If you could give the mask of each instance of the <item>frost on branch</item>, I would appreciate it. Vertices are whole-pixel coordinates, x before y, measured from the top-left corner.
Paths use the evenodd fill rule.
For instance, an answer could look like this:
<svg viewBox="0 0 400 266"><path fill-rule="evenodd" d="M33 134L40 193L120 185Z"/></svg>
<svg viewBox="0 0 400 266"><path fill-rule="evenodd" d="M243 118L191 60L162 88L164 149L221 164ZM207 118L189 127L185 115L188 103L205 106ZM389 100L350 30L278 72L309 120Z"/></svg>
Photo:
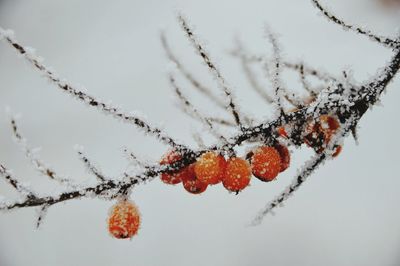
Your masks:
<svg viewBox="0 0 400 266"><path fill-rule="evenodd" d="M380 36L362 28L351 25L329 11L317 0L311 0L315 7L330 21L356 33L368 37L394 53L388 63L382 67L377 66L377 75L367 80L357 82L347 70L337 75L325 72L319 67L313 67L304 62L295 62L283 57L278 38L268 28L265 35L272 46L272 57L255 55L248 52L240 41L236 41L236 49L231 53L238 58L250 86L269 104L276 106L278 110L270 120L256 122L240 110L240 99L234 98L234 92L184 16L178 14L178 21L184 33L217 83L221 95L216 94L214 89L203 85L178 58L169 44L165 33L161 33L161 42L167 57L175 66L177 71L170 74L169 81L180 108L188 116L203 124L204 130L215 137L215 143L207 146L203 141L203 132L193 132L194 141L199 145L195 148L181 144L163 130L152 125L139 115L123 111L119 108L101 101L63 79L43 64L43 60L36 56L32 49L26 48L16 40L12 31L0 30L0 38L8 44L34 68L57 88L81 102L121 121L130 123L168 146L168 152L160 159L148 162L139 159L135 151L123 150L127 158L137 166L134 170L122 172L117 178L110 178L104 175L96 164L78 147L78 156L95 179L96 184L73 184L66 178L61 176L38 157L37 153L30 147L18 128L16 118L11 118L12 133L16 142L35 168L43 175L59 183L61 193L48 195L39 195L20 181L4 165L0 163L0 175L20 196L16 199L0 199L0 210L9 210L32 207L38 207L37 227L41 224L48 209L58 203L86 197L117 201L109 217L109 231L115 238L130 238L136 234L141 220L136 206L127 199L134 188L160 177L163 182L170 185L182 183L185 190L192 194L201 194L211 186L221 184L230 192L239 193L256 178L264 183L276 179L290 164L290 150L307 146L315 151L315 155L300 168L292 183L261 210L252 223L259 224L265 216L280 206L326 161L339 155L343 148L344 138L351 134L356 138L357 125L368 109L378 102L381 96L400 69L400 38L391 38ZM181 88L175 76L179 75L189 82L190 88L198 91L221 111L230 115L231 119L205 114ZM299 77L298 88L308 94L307 100L287 91L281 73L286 70L295 71ZM255 66L263 70L274 93L270 95L266 89L266 83L252 71ZM320 81L318 86L308 81L312 77ZM245 154L238 153L245 150Z"/></svg>

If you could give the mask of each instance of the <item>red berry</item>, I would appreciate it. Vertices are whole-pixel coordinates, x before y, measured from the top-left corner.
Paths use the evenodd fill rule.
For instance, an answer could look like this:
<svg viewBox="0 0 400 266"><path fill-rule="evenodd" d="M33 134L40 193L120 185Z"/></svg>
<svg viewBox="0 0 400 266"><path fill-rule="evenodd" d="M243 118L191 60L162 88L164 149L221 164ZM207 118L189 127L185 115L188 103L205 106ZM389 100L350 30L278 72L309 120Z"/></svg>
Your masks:
<svg viewBox="0 0 400 266"><path fill-rule="evenodd" d="M206 190L208 185L198 179L197 178L194 171L194 164L191 164L188 169L188 173L182 181L184 189L190 193L195 194L200 194L202 193Z"/></svg>
<svg viewBox="0 0 400 266"><path fill-rule="evenodd" d="M223 180L223 186L228 190L234 192L238 192L242 190L248 186L250 182L251 174L251 169L249 164L246 160L236 157L228 159L227 163L225 173Z"/></svg>
<svg viewBox="0 0 400 266"><path fill-rule="evenodd" d="M281 158L281 167L280 172L282 172L286 170L290 165L290 153L287 147L281 144L276 144L274 147L278 152Z"/></svg>
<svg viewBox="0 0 400 266"><path fill-rule="evenodd" d="M108 230L112 236L119 239L123 239L130 238L137 234L138 230L140 226L140 214L137 207L133 202L126 200L121 200L114 205L111 209L109 216L108 223Z"/></svg>
<svg viewBox="0 0 400 266"><path fill-rule="evenodd" d="M215 185L222 181L224 175L226 164L224 157L214 152L206 152L200 156L195 164L194 170L198 180L210 185Z"/></svg>
<svg viewBox="0 0 400 266"><path fill-rule="evenodd" d="M274 180L280 172L282 168L281 163L281 157L279 151L273 147L263 146L256 149L251 159L252 171L253 175L263 181L268 182Z"/></svg>
<svg viewBox="0 0 400 266"><path fill-rule="evenodd" d="M189 174L190 174L188 171L188 167L185 167L185 168L178 171L174 173L162 173L161 175L161 179L164 183L174 185L179 183ZM173 150L164 155L160 162L160 165L169 165L174 163L182 159L182 156L177 152Z"/></svg>

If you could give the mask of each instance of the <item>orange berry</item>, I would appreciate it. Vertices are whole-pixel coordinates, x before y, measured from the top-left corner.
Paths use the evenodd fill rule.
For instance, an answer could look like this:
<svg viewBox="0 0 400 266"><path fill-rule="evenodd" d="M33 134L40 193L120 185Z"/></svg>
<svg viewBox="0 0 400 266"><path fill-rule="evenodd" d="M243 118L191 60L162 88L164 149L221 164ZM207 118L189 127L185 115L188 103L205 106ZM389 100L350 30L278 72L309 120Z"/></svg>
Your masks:
<svg viewBox="0 0 400 266"><path fill-rule="evenodd" d="M236 157L228 159L227 163L225 173L223 180L223 186L228 190L234 192L238 192L242 190L248 186L250 182L251 174L251 169L249 164L246 160Z"/></svg>
<svg viewBox="0 0 400 266"><path fill-rule="evenodd" d="M162 173L161 175L161 179L164 183L174 185L179 183L184 179L186 175L190 174L188 171L188 167L185 167L185 168L178 171L174 173ZM182 159L182 156L177 152L173 150L164 155L160 162L160 165L169 165Z"/></svg>
<svg viewBox="0 0 400 266"><path fill-rule="evenodd" d="M208 185L205 183L197 179L197 178L194 171L194 164L193 164L188 167L187 173L182 180L183 185L184 189L190 193L195 194L200 194L206 190Z"/></svg>
<svg viewBox="0 0 400 266"><path fill-rule="evenodd" d="M226 164L224 157L214 152L206 152L200 156L195 164L194 170L198 180L210 185L215 185L222 181L224 175Z"/></svg>
<svg viewBox="0 0 400 266"><path fill-rule="evenodd" d="M281 167L280 172L282 172L286 170L290 165L290 153L288 149L285 145L280 144L276 144L274 147L278 152L281 158Z"/></svg>
<svg viewBox="0 0 400 266"><path fill-rule="evenodd" d="M134 203L130 201L126 200L121 200L114 205L111 209L109 216L108 223L108 230L112 236L118 239L123 239L130 238L137 234L138 230L140 226L140 214L138 209Z"/></svg>
<svg viewBox="0 0 400 266"><path fill-rule="evenodd" d="M253 175L260 179L262 181L268 182L274 180L280 172L282 168L281 164L281 156L277 149L273 147L263 146L255 150L253 155L251 159L252 171Z"/></svg>

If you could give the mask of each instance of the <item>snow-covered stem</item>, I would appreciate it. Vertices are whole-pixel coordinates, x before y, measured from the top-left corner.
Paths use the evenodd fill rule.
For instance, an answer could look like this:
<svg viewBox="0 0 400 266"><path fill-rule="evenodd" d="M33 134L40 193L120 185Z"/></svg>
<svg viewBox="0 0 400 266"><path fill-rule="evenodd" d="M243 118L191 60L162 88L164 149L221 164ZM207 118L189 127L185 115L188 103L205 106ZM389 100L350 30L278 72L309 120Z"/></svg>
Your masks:
<svg viewBox="0 0 400 266"><path fill-rule="evenodd" d="M282 67L295 71L300 73L301 69L303 69L304 74L308 76L312 76L320 80L325 82L329 82L336 81L337 78L328 73L323 71L319 69L314 68L304 62L290 61L287 59L282 59ZM273 60L269 59L264 56L251 54L247 51L235 49L230 54L242 60L245 60L248 64L253 63L260 63L258 64L264 63L264 67L266 64L268 69L270 64L273 64Z"/></svg>
<svg viewBox="0 0 400 266"><path fill-rule="evenodd" d="M12 201L1 202L0 210L34 207L40 207L44 209L60 202L86 197L112 199L126 195L137 185L150 181L162 173L174 173L193 163L205 152L213 150L229 156L238 146L249 143L258 143L262 145L272 145L280 141L276 128L288 125L292 126L287 142L291 145L299 147L304 143L305 127L308 123L318 121L321 115L326 114L337 117L340 122L341 128L340 134L334 137L328 145L324 143L314 147L317 154L299 173L290 187L264 208L256 221L261 221L262 217L288 198L316 169L322 162L330 158L335 147L342 144L344 139L350 132L354 132L360 120L368 109L378 101L382 93L400 70L400 49L395 41L378 38L374 40L387 45L394 51L394 55L388 64L375 76L357 86L349 80L343 81L321 71L313 69L302 63L298 64L290 63L281 57L275 37L271 36L274 48L274 86L276 94L280 96L281 90L280 71L284 67L300 72L303 78L307 75L312 75L324 81L324 87L311 103L304 104L298 110L286 113L282 112L277 113L271 119L247 126L244 126L230 90L220 72L211 61L209 56L204 49L183 17L179 15L179 21L184 31L202 58L217 80L229 102L228 107L241 130L231 134L230 137L224 136L224 140L220 139L218 143L205 147L201 144L198 150L191 150L178 143L159 129L151 126L136 116L127 114L114 107L103 103L63 81L45 66L32 53L17 42L9 31L0 30L0 37L17 50L24 58L49 79L59 88L83 102L118 118L132 123L171 146L181 155L181 159L169 165L160 165L159 160L152 164L146 164L136 173L130 174L124 173L120 178L101 180L96 185L83 185L67 188L62 193L45 196L37 196L21 185L17 179L0 163L0 176L4 177L17 191L26 197ZM15 129L16 138L23 139L17 129ZM312 1L323 9L317 0ZM277 97L278 105L280 106L281 97ZM336 23L340 24L333 19L334 15L328 17ZM355 30L364 35L368 35L366 32ZM325 151L319 154L318 152L322 147ZM174 62L173 56L169 59ZM208 121L212 124L211 117Z"/></svg>
<svg viewBox="0 0 400 266"><path fill-rule="evenodd" d="M38 214L36 224L36 228L38 229L41 225L42 224L45 217L49 208L49 206L47 205L42 205L38 210Z"/></svg>
<svg viewBox="0 0 400 266"><path fill-rule="evenodd" d="M201 122L208 128L209 132L213 135L218 139L226 143L227 141L225 137L220 133L217 130L211 121L197 110L184 94L183 94L181 90L177 84L175 79L172 74L170 74L169 79L171 85L175 93L187 112L185 113L190 113L192 117L194 117Z"/></svg>
<svg viewBox="0 0 400 266"><path fill-rule="evenodd" d="M263 86L259 83L255 74L250 65L251 61L246 57L247 52L244 47L241 41L242 40L236 39L236 43L237 47L233 53L233 54L238 56L240 60L243 71L249 83L254 90L255 91L263 98L265 102L269 104L273 102L274 100L267 92Z"/></svg>
<svg viewBox="0 0 400 266"><path fill-rule="evenodd" d="M395 49L395 53L392 59L388 65L382 70L378 74L376 78L370 81L365 82L360 88L359 95L363 95L364 101L368 101L370 106L376 103L383 92L384 92L388 85L399 71L400 67L400 47Z"/></svg>
<svg viewBox="0 0 400 266"><path fill-rule="evenodd" d="M80 147L76 149L79 157L86 167L88 171L92 174L100 181L105 181L107 178L105 176L84 153L83 150L84 149Z"/></svg>
<svg viewBox="0 0 400 266"><path fill-rule="evenodd" d="M164 32L162 32L160 36L162 46L166 54L168 59L172 62L185 79L189 81L192 85L192 86L206 97L211 101L217 106L225 110L225 106L223 102L212 92L210 88L209 88L204 85L193 76L185 67L180 61L176 55L175 55L170 47Z"/></svg>
<svg viewBox="0 0 400 266"><path fill-rule="evenodd" d="M285 89L284 88L281 79L281 73L282 69L281 64L281 55L280 46L278 42L277 38L270 28L266 24L265 29L267 38L271 44L273 49L273 63L271 77L272 85L274 90L275 96L274 102L278 105L277 106L281 113L285 112L284 111L282 102L282 98L285 97L283 93ZM267 73L269 70L267 63L265 63ZM270 76L268 72L267 74L268 78Z"/></svg>
<svg viewBox="0 0 400 266"><path fill-rule="evenodd" d="M303 62L296 62L284 61L283 64L286 68L299 72L300 76L302 73L306 75L312 76L322 81L327 82L337 81L337 78L336 78L332 75L319 69L318 70L310 66Z"/></svg>
<svg viewBox="0 0 400 266"><path fill-rule="evenodd" d="M186 18L181 14L178 15L178 20L183 30L194 47L208 68L217 80L218 84L227 98L228 102L228 107L231 111L233 116L236 123L239 127L243 127L241 119L241 114L239 113L237 105L234 100L231 89L228 87L227 83L222 75L220 71L217 67L212 61L208 53L203 46L194 33L192 29L187 22Z"/></svg>
<svg viewBox="0 0 400 266"><path fill-rule="evenodd" d="M311 88L311 86L307 80L306 77L304 69L304 64L300 64L299 73L300 78L301 82L301 83L303 87L310 95L313 98L317 97L317 95L315 91Z"/></svg>
<svg viewBox="0 0 400 266"><path fill-rule="evenodd" d="M35 151L29 145L26 138L22 134L20 131L15 118L11 118L11 126L14 138L15 141L24 153L27 158L28 158L35 169L40 173L48 178L59 182L63 184L70 184L70 180L57 174L55 170L54 170L38 157Z"/></svg>
<svg viewBox="0 0 400 266"><path fill-rule="evenodd" d="M6 167L1 164L0 165L0 176L4 178L18 193L24 196L28 199L31 199L36 198L32 192L26 187L19 182L13 175L12 171L8 170ZM4 207L5 205L1 206Z"/></svg>
<svg viewBox="0 0 400 266"><path fill-rule="evenodd" d="M127 148L124 148L123 151L129 161L132 161L134 164L139 166L143 168L149 168L150 166L139 159L137 155L132 151Z"/></svg>
<svg viewBox="0 0 400 266"><path fill-rule="evenodd" d="M54 71L42 63L42 59L34 54L33 49L25 47L16 40L12 32L4 30L0 27L0 34L6 41L9 44L28 62L41 73L50 81L56 85L59 89L72 96L79 101L89 106L94 107L118 119L132 124L141 129L146 133L153 135L163 142L179 149L186 149L183 145L178 143L159 128L149 125L144 119L132 114L123 111L117 107L103 102L85 92L86 88L79 89L75 86L65 80L60 78Z"/></svg>
<svg viewBox="0 0 400 266"><path fill-rule="evenodd" d="M252 222L252 225L259 225L267 214L271 213L274 209L280 205L290 197L306 180L319 166L321 164L326 160L326 154L319 154L314 156L311 160L306 163L303 169L294 179L291 185L290 185L280 194L273 200L266 205L257 215Z"/></svg>
<svg viewBox="0 0 400 266"><path fill-rule="evenodd" d="M350 30L362 35L364 35L368 37L372 40L377 42L385 46L392 48L399 48L400 46L400 42L399 38L394 40L386 37L376 35L371 32L371 31L360 28L345 22L345 21L336 16L321 5L319 0L311 0L315 7L329 20L339 25L348 30Z"/></svg>

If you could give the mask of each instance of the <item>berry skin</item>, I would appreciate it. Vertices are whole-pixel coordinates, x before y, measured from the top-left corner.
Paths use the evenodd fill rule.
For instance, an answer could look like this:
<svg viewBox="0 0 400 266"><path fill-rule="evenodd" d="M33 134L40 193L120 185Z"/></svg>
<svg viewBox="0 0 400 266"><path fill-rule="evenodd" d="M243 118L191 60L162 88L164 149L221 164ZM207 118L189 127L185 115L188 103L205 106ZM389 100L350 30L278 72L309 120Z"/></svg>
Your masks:
<svg viewBox="0 0 400 266"><path fill-rule="evenodd" d="M223 180L223 186L228 190L232 192L238 192L242 190L248 186L250 182L251 176L251 169L249 164L246 160L236 157L228 159Z"/></svg>
<svg viewBox="0 0 400 266"><path fill-rule="evenodd" d="M253 175L262 181L267 182L274 180L281 171L282 167L281 156L277 149L273 147L263 146L256 149L251 159L252 171Z"/></svg>
<svg viewBox="0 0 400 266"><path fill-rule="evenodd" d="M213 185L217 184L221 182L223 178L226 166L226 162L224 157L214 152L206 152L200 156L195 164L194 170L198 180L199 180L209 185Z"/></svg>
<svg viewBox="0 0 400 266"><path fill-rule="evenodd" d="M188 169L188 173L182 180L183 186L185 190L192 194L200 194L204 192L207 188L208 184L207 184L203 182L198 179L197 178L194 171L194 164L191 164Z"/></svg>
<svg viewBox="0 0 400 266"><path fill-rule="evenodd" d="M290 153L288 149L285 145L280 144L276 144L274 147L278 152L281 158L281 167L280 172L282 172L286 170L290 165L290 159L291 161L290 154Z"/></svg>
<svg viewBox="0 0 400 266"><path fill-rule="evenodd" d="M111 209L109 216L108 223L108 230L112 236L118 239L124 239L131 238L136 235L139 229L141 220L139 211L137 207L133 202L126 200L121 200L114 205Z"/></svg>
<svg viewBox="0 0 400 266"><path fill-rule="evenodd" d="M168 184L173 185L180 183L187 175L190 175L190 171L189 173L188 168L187 166L186 168L182 169L177 172L173 173L162 173L161 175L161 179L164 183ZM173 150L164 155L160 162L160 165L169 165L182 159L182 156L177 152Z"/></svg>

